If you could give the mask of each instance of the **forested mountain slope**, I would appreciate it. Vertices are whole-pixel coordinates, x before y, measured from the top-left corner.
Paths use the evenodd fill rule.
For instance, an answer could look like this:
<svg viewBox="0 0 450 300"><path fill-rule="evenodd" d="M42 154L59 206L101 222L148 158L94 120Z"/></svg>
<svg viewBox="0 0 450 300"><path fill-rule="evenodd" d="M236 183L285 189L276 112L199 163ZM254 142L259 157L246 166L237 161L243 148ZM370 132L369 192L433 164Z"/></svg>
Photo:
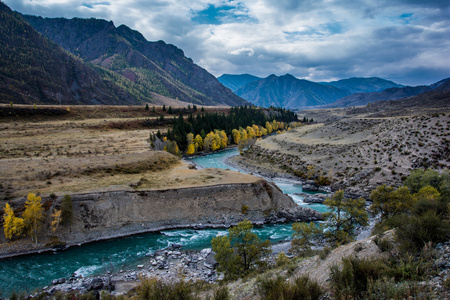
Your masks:
<svg viewBox="0 0 450 300"><path fill-rule="evenodd" d="M206 105L241 105L248 103L234 94L220 83L215 77L186 57L181 49L162 41L150 42L145 39L142 34L124 25L117 27L111 22L98 19L83 19L45 18L27 15L23 16L35 29L67 50L87 62L103 68L97 70L105 80L116 83L131 93L136 98L142 101L152 98L151 92L155 92L161 95L192 103Z"/></svg>
<svg viewBox="0 0 450 300"><path fill-rule="evenodd" d="M129 93L110 82L104 80L91 68L78 59L68 54L57 45L47 40L22 19L20 15L11 11L6 5L0 2L0 102L6 103L67 104L133 104L137 103L135 98Z"/></svg>

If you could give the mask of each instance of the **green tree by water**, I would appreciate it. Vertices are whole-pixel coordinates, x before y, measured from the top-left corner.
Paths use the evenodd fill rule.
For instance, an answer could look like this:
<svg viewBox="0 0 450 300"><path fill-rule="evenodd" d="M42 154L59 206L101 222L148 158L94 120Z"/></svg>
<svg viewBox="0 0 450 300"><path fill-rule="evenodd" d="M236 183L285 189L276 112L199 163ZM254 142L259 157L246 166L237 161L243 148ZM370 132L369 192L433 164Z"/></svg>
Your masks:
<svg viewBox="0 0 450 300"><path fill-rule="evenodd" d="M328 206L330 211L323 214L328 228L325 230L324 235L329 243L335 246L341 245L349 242L353 240L355 235L355 229L358 227L364 227L368 226L368 214L365 208L365 200L362 198L358 199L344 198L344 190L338 190L331 198L327 198L323 203Z"/></svg>
<svg viewBox="0 0 450 300"><path fill-rule="evenodd" d="M72 223L73 217L73 203L70 195L64 195L63 199L61 203L61 224L68 226L70 231L70 227Z"/></svg>
<svg viewBox="0 0 450 300"><path fill-rule="evenodd" d="M232 278L242 276L246 274L251 270L262 264L262 258L271 253L270 242L267 240L263 241L254 233L252 231L253 226L250 221L244 220L228 230L228 235L213 238L211 242L213 250L216 254L215 258L219 265L218 270L224 273L227 278Z"/></svg>

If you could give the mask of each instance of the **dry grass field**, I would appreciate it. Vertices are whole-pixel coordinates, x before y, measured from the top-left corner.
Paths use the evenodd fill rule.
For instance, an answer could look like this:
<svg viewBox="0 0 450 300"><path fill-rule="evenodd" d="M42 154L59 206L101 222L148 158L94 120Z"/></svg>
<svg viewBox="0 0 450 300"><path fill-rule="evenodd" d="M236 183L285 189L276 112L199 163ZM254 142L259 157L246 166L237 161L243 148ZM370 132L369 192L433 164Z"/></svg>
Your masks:
<svg viewBox="0 0 450 300"><path fill-rule="evenodd" d="M68 114L60 116L15 116L0 118L0 199L6 199L25 196L29 192L40 193L47 196L53 193L57 195L93 191L118 189L161 189L227 183L253 182L256 178L234 172L210 169L198 170L189 169L189 165L178 158L162 151L152 151L148 142L149 134L158 130L165 131L168 127L160 126L145 128L140 125L142 120L148 119L148 115L152 113L152 106L148 112L142 107L92 106L72 106ZM213 108L214 111L226 110L223 108ZM161 107L157 107L157 114L161 113Z"/></svg>

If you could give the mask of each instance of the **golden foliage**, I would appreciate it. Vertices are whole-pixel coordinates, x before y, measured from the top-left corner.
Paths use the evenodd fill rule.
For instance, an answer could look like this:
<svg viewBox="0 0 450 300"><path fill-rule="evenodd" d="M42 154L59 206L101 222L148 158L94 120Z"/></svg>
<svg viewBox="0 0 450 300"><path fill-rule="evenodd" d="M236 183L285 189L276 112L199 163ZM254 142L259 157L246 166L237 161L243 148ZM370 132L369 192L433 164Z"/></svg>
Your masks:
<svg viewBox="0 0 450 300"><path fill-rule="evenodd" d="M44 212L43 214L44 209L43 209L40 196L37 196L33 193L28 193L27 200L25 204L25 210L23 214L23 219L26 227L31 238L37 243L38 241L37 236L38 238L38 232L41 226L44 219Z"/></svg>
<svg viewBox="0 0 450 300"><path fill-rule="evenodd" d="M22 233L24 227L24 223L22 218L16 217L15 218L14 211L7 202L5 205L4 212L4 225L3 223L5 237L8 239L12 239L13 236L20 236Z"/></svg>
<svg viewBox="0 0 450 300"><path fill-rule="evenodd" d="M59 225L61 222L62 221L61 216L62 211L60 210L56 210L52 213L52 217L51 228L53 232L56 232L57 228L58 230Z"/></svg>

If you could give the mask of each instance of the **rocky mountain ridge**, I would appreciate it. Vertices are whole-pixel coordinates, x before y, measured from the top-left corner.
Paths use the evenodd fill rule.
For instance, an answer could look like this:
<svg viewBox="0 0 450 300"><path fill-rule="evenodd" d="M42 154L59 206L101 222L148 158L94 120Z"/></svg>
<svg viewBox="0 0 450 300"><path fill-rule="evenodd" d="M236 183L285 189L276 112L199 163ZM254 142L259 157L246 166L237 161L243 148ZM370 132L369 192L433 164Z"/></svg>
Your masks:
<svg viewBox="0 0 450 300"><path fill-rule="evenodd" d="M91 68L78 59L68 54L55 44L45 39L29 25L22 18L18 13L14 13L4 4L0 2L0 102L6 103L67 104L137 104L136 100L131 94L112 83L104 80Z"/></svg>
<svg viewBox="0 0 450 300"><path fill-rule="evenodd" d="M228 74L224 74L220 76L219 75L218 79L223 85L229 88L235 93L238 89L243 87L251 82L263 79L261 78L253 75L247 74L236 75Z"/></svg>
<svg viewBox="0 0 450 300"><path fill-rule="evenodd" d="M302 79L298 79L289 74L281 76L271 75L269 77L256 81L251 82L245 86L237 90L236 94L245 99L258 106L268 107L271 106L291 108L296 108L301 107L327 104L345 96L349 95L349 92L330 86L321 85L321 84Z"/></svg>
<svg viewBox="0 0 450 300"><path fill-rule="evenodd" d="M247 103L227 89L212 75L185 56L183 51L175 46L162 41L152 42L147 41L142 34L124 25L117 27L111 22L98 19L84 19L46 18L24 15L25 19L39 32L71 53L88 62L114 72L122 77L122 86L131 85L135 96L141 99L152 98L150 92L155 92L164 96L175 98L185 102L206 105L220 105L233 106ZM103 72L105 78L112 81L117 81L113 75Z"/></svg>
<svg viewBox="0 0 450 300"><path fill-rule="evenodd" d="M224 74L218 78L222 83L238 95L256 105L267 106L271 105L295 108L310 106L330 105L339 99L348 97L355 93L361 93L380 92L389 88L399 88L403 86L394 82L376 77L366 78L350 78L337 81L327 82L314 82L296 78L289 74L281 76L270 75L268 78L261 78L248 74L236 75Z"/></svg>
<svg viewBox="0 0 450 300"><path fill-rule="evenodd" d="M186 57L181 49L163 42L149 42L138 32L123 25L117 27L111 22L95 19L84 19L44 18L33 16L26 16L12 10L3 3L0 3L0 103L39 104L89 104L124 105L150 103L163 105L170 99L182 106L187 104L231 106L249 104L221 84L215 77Z"/></svg>
<svg viewBox="0 0 450 300"><path fill-rule="evenodd" d="M353 77L352 78L337 80L339 81L323 82L319 82L322 84L336 87L341 89L346 90L352 94L357 93L363 93L380 92L388 88L399 87L403 87L403 85L395 83L395 82L376 77L365 78Z"/></svg>

